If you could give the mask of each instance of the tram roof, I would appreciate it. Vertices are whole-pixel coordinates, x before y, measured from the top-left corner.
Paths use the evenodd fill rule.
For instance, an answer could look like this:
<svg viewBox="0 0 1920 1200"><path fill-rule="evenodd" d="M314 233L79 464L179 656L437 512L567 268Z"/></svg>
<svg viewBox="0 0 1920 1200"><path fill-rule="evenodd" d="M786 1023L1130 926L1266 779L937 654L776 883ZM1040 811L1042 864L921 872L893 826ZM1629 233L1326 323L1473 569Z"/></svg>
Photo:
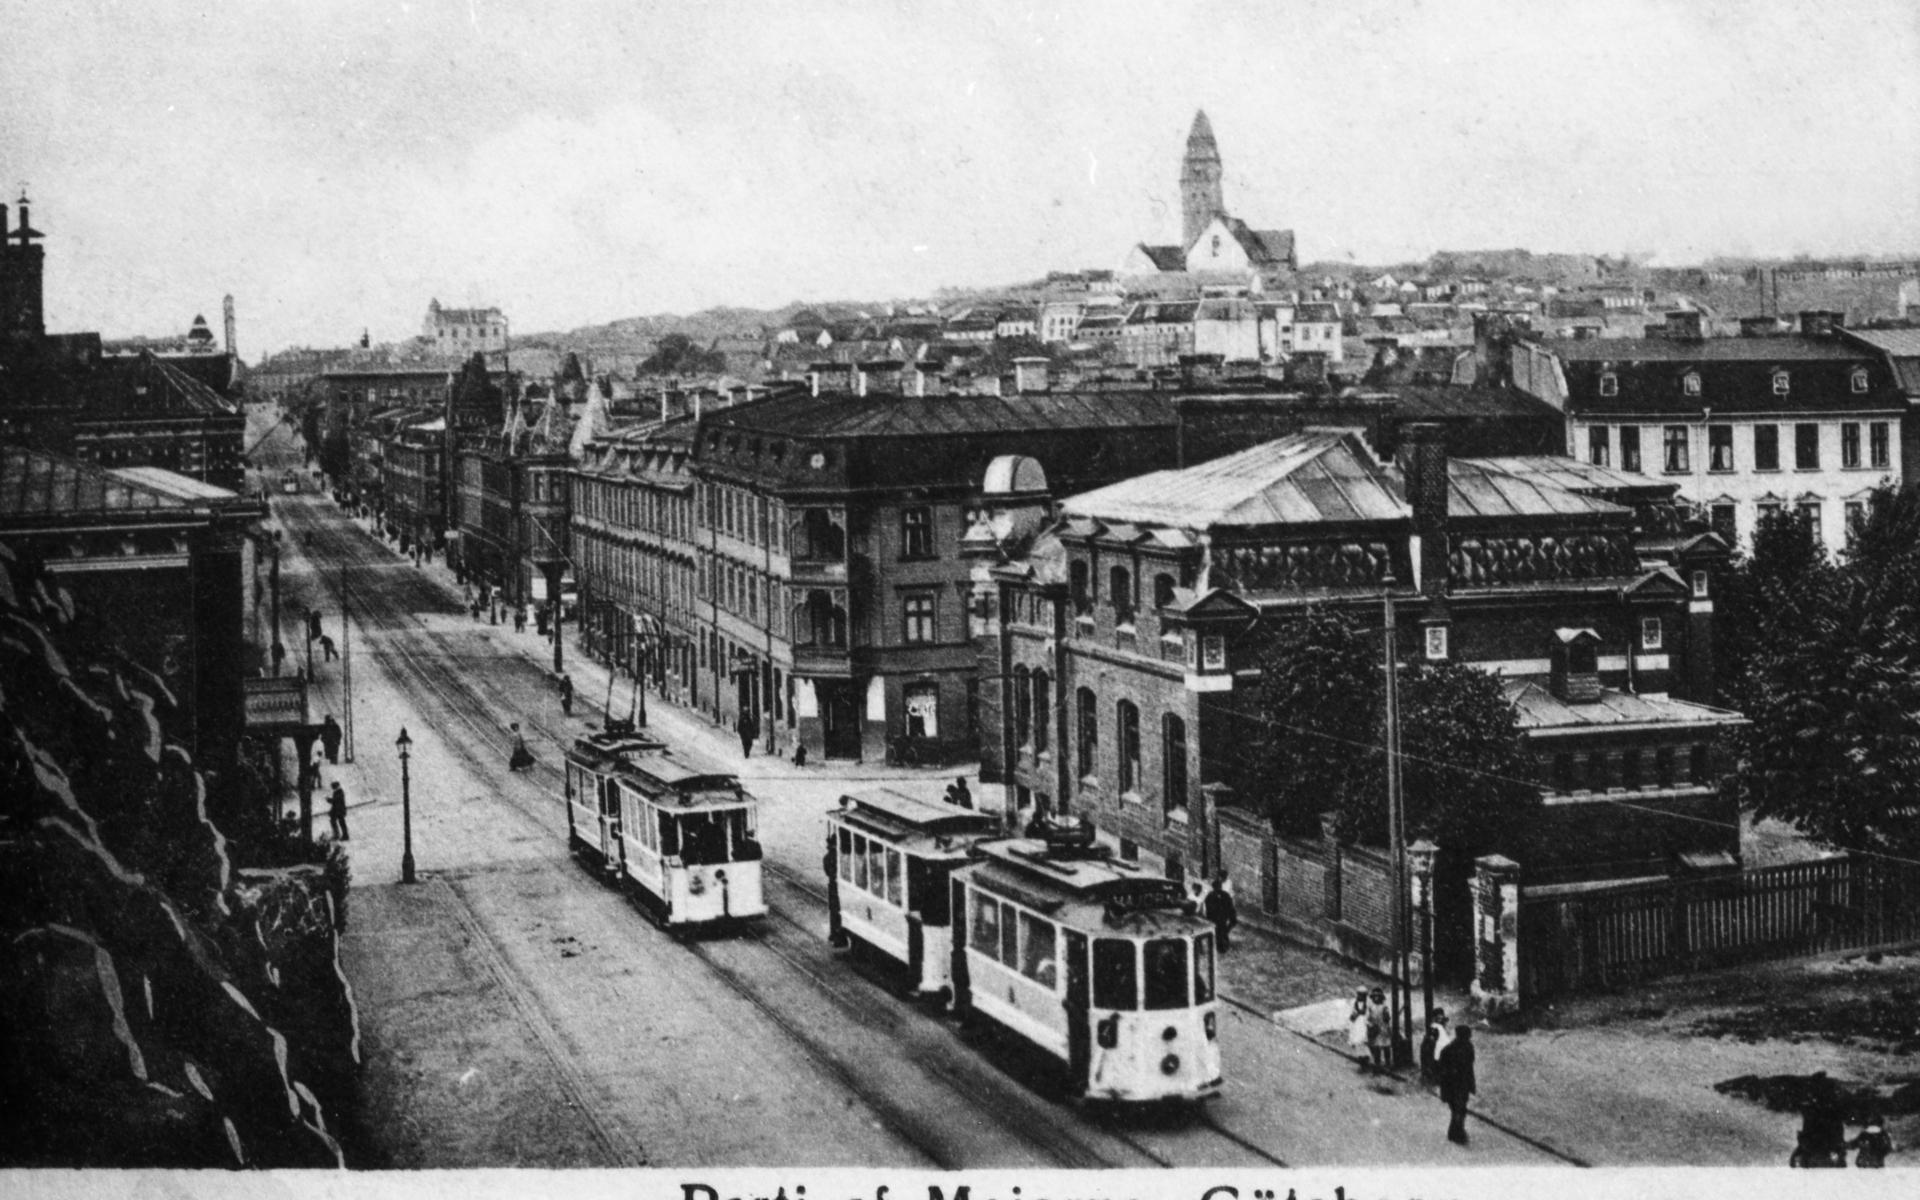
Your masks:
<svg viewBox="0 0 1920 1200"><path fill-rule="evenodd" d="M696 771L662 752L639 756L623 763L619 774L644 791L655 793L655 799L665 799L657 793L671 793L678 809L709 809L739 807L752 802L753 798L743 789L737 775Z"/></svg>
<svg viewBox="0 0 1920 1200"><path fill-rule="evenodd" d="M631 733L612 733L603 731L576 737L572 750L573 755L584 762L610 766L638 755L665 750L665 743L659 740Z"/></svg>
<svg viewBox="0 0 1920 1200"><path fill-rule="evenodd" d="M969 878L986 890L1039 912L1070 928L1110 930L1130 936L1187 935L1206 926L1177 883L1130 864L1105 857L1050 856L1047 842L1038 839L1018 838L978 842L973 851L983 860L969 870Z"/></svg>
<svg viewBox="0 0 1920 1200"><path fill-rule="evenodd" d="M966 853L965 845L955 845L952 838L993 833L998 823L994 815L941 801L923 800L884 786L842 796L842 807L834 811L837 816L903 849L925 857L940 851L951 851L956 858Z"/></svg>

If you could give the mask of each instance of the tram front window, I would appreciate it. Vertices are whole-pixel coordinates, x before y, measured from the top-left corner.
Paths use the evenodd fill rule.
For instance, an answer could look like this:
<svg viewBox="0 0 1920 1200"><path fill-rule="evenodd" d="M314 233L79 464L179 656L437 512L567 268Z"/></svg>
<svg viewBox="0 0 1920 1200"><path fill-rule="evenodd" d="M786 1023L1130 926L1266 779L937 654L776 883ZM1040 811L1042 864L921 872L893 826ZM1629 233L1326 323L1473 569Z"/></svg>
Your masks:
<svg viewBox="0 0 1920 1200"><path fill-rule="evenodd" d="M1214 941L1212 936L1203 934L1194 939L1194 986L1193 990L1194 1004L1199 1005L1212 1001L1214 997Z"/></svg>
<svg viewBox="0 0 1920 1200"><path fill-rule="evenodd" d="M739 810L720 810L678 814L677 819L680 835L680 852L683 862L692 865L706 865L726 863L734 859L733 846L741 828Z"/></svg>
<svg viewBox="0 0 1920 1200"><path fill-rule="evenodd" d="M909 856L906 860L907 870L907 906L909 910L918 912L925 923L936 928L949 924L949 902L946 874L936 870L930 861Z"/></svg>
<svg viewBox="0 0 1920 1200"><path fill-rule="evenodd" d="M1145 962L1145 1007L1150 1010L1178 1009L1188 1007L1188 942L1184 939L1161 938L1147 941L1144 946Z"/></svg>
<svg viewBox="0 0 1920 1200"><path fill-rule="evenodd" d="M1118 939L1098 939L1093 944L1093 1004L1095 1008L1117 1010L1136 1010L1139 1006L1136 955L1136 942Z"/></svg>

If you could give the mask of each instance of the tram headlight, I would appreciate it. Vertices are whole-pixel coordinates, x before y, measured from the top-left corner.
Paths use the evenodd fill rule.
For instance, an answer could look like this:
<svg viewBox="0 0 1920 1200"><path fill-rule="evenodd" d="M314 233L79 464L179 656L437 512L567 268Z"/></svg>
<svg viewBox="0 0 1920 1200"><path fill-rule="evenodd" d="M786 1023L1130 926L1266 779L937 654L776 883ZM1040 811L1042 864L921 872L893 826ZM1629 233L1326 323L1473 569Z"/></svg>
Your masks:
<svg viewBox="0 0 1920 1200"><path fill-rule="evenodd" d="M1206 1038L1210 1041L1217 1039L1217 1020L1215 1011L1208 1011L1204 1016L1203 1026Z"/></svg>
<svg viewBox="0 0 1920 1200"><path fill-rule="evenodd" d="M1163 1030L1162 1036L1164 1041L1172 1042L1177 1036L1177 1029L1170 1025Z"/></svg>
<svg viewBox="0 0 1920 1200"><path fill-rule="evenodd" d="M1179 1057L1174 1054L1168 1054L1161 1060L1160 1069L1164 1075L1171 1076L1177 1073L1181 1065Z"/></svg>

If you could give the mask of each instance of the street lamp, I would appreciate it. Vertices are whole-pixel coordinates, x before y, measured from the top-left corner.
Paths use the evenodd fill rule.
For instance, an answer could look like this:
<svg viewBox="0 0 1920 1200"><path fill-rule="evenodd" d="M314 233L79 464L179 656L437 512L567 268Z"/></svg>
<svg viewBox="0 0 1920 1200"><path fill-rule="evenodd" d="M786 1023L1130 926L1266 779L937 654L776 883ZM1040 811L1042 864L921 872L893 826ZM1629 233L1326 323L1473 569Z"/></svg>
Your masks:
<svg viewBox="0 0 1920 1200"><path fill-rule="evenodd" d="M416 883L415 864L411 843L409 754L412 741L403 725L396 742L402 769L403 791L403 837L402 882L408 884Z"/></svg>
<svg viewBox="0 0 1920 1200"><path fill-rule="evenodd" d="M1413 885L1421 926L1422 976L1425 1019L1427 1025L1432 1025L1434 1014L1433 954L1433 877L1439 846L1428 838L1422 837L1407 847L1409 862L1414 874Z"/></svg>

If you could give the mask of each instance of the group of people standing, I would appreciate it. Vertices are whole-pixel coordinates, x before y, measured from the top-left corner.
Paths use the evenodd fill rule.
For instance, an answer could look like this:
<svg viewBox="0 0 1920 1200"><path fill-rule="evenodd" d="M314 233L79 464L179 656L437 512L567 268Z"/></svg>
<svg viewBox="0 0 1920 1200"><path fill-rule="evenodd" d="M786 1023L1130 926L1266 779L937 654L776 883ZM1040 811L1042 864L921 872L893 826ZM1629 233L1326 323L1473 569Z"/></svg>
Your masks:
<svg viewBox="0 0 1920 1200"><path fill-rule="evenodd" d="M1450 1111L1447 1139L1459 1145L1469 1144L1465 1123L1471 1097L1478 1093L1472 1029L1465 1025L1453 1029L1444 1009L1436 1008L1424 1032L1419 1050L1421 1081L1438 1088L1439 1095ZM1362 1074L1390 1074L1395 1054L1394 1016L1383 988L1357 988L1348 1016L1348 1043L1357 1051Z"/></svg>

